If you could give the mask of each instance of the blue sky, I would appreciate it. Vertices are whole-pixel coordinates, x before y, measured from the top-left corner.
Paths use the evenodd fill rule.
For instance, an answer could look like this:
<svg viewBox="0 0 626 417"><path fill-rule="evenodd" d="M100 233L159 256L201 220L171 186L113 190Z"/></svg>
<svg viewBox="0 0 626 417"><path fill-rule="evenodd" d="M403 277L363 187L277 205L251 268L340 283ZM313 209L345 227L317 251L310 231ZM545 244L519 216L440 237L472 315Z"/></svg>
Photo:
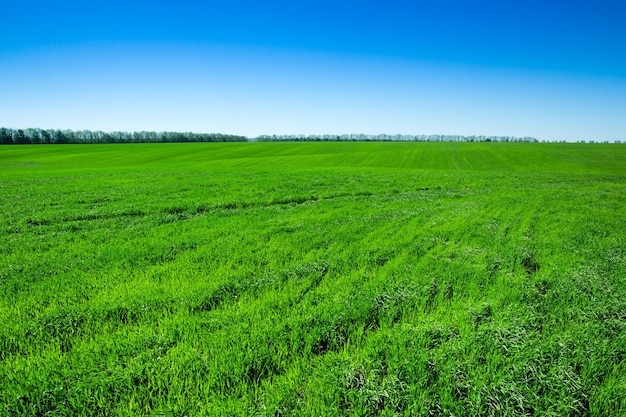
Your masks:
<svg viewBox="0 0 626 417"><path fill-rule="evenodd" d="M0 5L0 126L103 130L167 130L243 134L251 137L263 134L387 133L533 136L545 140L626 140L626 15L626 3L619 1L433 1L205 1L148 2L144 1L30 1L4 0Z"/></svg>

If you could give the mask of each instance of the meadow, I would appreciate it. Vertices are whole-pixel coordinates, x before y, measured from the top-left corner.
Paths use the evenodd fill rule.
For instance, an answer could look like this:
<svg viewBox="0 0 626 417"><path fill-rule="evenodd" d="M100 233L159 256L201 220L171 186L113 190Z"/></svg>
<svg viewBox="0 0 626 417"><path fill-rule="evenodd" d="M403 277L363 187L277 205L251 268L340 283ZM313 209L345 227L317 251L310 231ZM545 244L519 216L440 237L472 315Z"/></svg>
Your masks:
<svg viewBox="0 0 626 417"><path fill-rule="evenodd" d="M346 143L217 143L2 146L0 154L0 416L522 416L626 416L626 145L606 144L474 143Z"/></svg>

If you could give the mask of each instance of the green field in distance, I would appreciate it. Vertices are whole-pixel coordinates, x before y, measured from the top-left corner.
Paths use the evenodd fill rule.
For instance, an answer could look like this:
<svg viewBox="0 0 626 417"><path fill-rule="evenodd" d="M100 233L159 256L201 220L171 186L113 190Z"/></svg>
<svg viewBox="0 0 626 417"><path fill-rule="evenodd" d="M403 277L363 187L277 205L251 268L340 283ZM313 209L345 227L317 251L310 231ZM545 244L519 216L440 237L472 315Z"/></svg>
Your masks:
<svg viewBox="0 0 626 417"><path fill-rule="evenodd" d="M218 143L1 146L0 155L0 415L15 416L432 416L613 416L626 415L626 145L613 144L449 143L323 143Z"/></svg>

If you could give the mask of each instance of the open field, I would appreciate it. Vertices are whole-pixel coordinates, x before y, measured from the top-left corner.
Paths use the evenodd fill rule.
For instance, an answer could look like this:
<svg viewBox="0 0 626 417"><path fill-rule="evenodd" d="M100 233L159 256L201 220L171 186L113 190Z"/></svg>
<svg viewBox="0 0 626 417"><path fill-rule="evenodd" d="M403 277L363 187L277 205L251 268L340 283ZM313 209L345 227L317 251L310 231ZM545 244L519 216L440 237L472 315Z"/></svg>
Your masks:
<svg viewBox="0 0 626 417"><path fill-rule="evenodd" d="M626 416L626 146L508 143L191 143L187 144L0 146L0 416L244 415L359 416L382 415Z"/></svg>

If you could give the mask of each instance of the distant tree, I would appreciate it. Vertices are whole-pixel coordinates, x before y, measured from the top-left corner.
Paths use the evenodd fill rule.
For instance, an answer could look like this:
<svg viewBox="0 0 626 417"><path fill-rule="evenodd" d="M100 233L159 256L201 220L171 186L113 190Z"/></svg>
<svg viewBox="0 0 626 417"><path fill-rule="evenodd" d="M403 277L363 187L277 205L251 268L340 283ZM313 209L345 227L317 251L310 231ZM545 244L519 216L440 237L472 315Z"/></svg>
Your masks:
<svg viewBox="0 0 626 417"><path fill-rule="evenodd" d="M41 130L40 135L41 133L41 143L44 144L51 144L52 142L52 135L49 131L45 130Z"/></svg>
<svg viewBox="0 0 626 417"><path fill-rule="evenodd" d="M25 144L29 143L28 138L26 137L25 133L22 129L18 129L13 132L13 143L18 144Z"/></svg>
<svg viewBox="0 0 626 417"><path fill-rule="evenodd" d="M0 143L3 144L12 144L13 142L12 133L10 129L4 128L0 128Z"/></svg>
<svg viewBox="0 0 626 417"><path fill-rule="evenodd" d="M79 143L78 138L76 133L71 130L63 130L62 132L65 137L66 141L66 143L74 144L75 143Z"/></svg>
<svg viewBox="0 0 626 417"><path fill-rule="evenodd" d="M53 143L58 144L63 144L68 143L67 139L65 135L62 131L58 130L55 130L53 133Z"/></svg>
<svg viewBox="0 0 626 417"><path fill-rule="evenodd" d="M41 135L42 130L38 128L26 128L24 132L27 139L27 143L38 144L42 143L42 133Z"/></svg>

